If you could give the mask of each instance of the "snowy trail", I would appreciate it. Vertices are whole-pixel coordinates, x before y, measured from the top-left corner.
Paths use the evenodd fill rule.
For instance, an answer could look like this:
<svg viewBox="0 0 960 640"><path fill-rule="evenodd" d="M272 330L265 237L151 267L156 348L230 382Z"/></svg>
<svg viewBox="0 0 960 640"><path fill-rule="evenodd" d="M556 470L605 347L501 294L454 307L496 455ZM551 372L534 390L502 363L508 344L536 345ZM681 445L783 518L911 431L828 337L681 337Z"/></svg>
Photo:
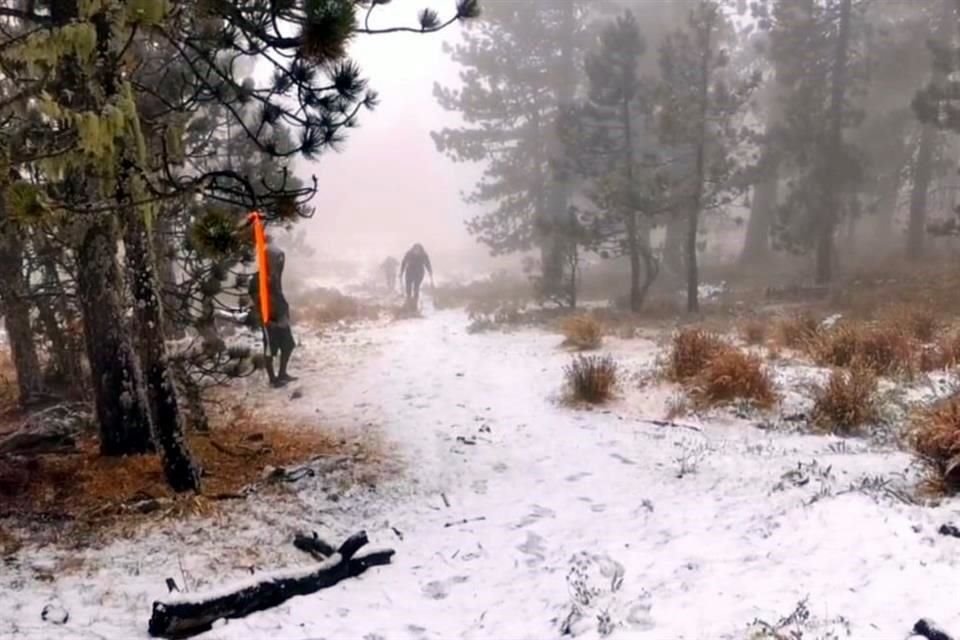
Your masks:
<svg viewBox="0 0 960 640"><path fill-rule="evenodd" d="M658 427L635 419L662 411L663 392L631 392L608 412L575 411L555 403L568 355L557 348L559 336L543 333L468 335L460 313L437 313L384 330L382 353L353 376L358 385L339 396L346 412L362 409L366 419L384 426L388 438L402 447L420 495L386 512L389 525L404 533L402 542L379 533L398 550L396 565L335 590L226 626L213 637L228 638L283 632L284 637L555 638L572 602L566 578L575 552L603 554L625 566L624 588L602 602L626 633L655 638L746 637L746 625L758 616L775 622L808 595L814 616L850 618L855 637L900 637L921 614L958 626L960 615L941 588L956 581L955 543L932 536L942 513L878 503L860 493L831 498L805 508L815 489L769 493L784 472L816 457L824 468L832 463L841 488L861 474L901 471L910 461L900 453L835 454L829 447L836 439L772 434L740 424L709 425L703 433ZM614 342L612 350L627 369L650 365L656 352L652 342ZM677 457L702 458L697 472L679 479ZM303 631L291 629L289 620L297 620ZM446 524L483 517L455 527Z"/></svg>
<svg viewBox="0 0 960 640"><path fill-rule="evenodd" d="M854 638L902 638L919 616L930 616L947 628L960 629L960 612L955 603L960 541L936 536L936 527L957 514L953 502L937 509L915 507L857 492L815 500L821 487L840 491L864 476L899 474L909 465L908 456L830 438L772 433L732 419L709 423L702 432L656 426L642 419L661 416L669 390L631 389L605 411L574 410L556 403L569 355L558 349L559 336L541 331L469 336L462 313L429 311L426 318L361 330L349 339L363 348L362 358L325 345L324 360L300 372L304 397L292 403L275 394L266 404L360 429L379 428L407 465L403 479L369 498L344 497L334 517L320 495L302 495L297 505L269 504L252 507L256 522L235 544L268 536L276 546L288 545L287 528L304 522L304 511L316 510L315 520L339 536L364 526L375 544L397 549L395 563L324 591L218 627L203 638L349 639L558 638L573 596L567 580L575 554L589 553L587 585L599 587L593 604L571 630L584 637L599 636L598 614L605 614L617 637L679 639L748 638L747 625L757 617L775 622L807 596L814 618L846 618ZM140 561L136 577L112 567L53 589L80 619L107 637L143 637L151 599L161 596L170 557ZM135 552L163 555L171 544L214 544L226 534L210 529L122 544L89 553L119 558ZM607 348L627 371L650 367L657 350L652 341L610 341ZM809 472L809 482L774 490L784 473L814 459L830 473ZM33 612L52 589L26 583L15 610ZM614 593L596 574L620 565L623 586ZM187 565L216 582L217 570L188 556ZM48 637L49 628L23 628L16 637ZM104 589L125 593L119 601L103 595ZM0 636L6 610L0 590ZM694 468L680 477L681 459ZM84 586L100 593L73 594Z"/></svg>

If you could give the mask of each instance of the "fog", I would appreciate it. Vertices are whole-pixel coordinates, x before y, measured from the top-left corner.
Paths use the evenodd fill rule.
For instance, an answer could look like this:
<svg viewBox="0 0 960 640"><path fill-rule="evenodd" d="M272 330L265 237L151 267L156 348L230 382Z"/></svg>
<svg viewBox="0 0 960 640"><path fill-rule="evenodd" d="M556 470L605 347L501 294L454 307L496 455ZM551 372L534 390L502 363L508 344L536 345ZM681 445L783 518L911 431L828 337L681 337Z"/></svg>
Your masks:
<svg viewBox="0 0 960 640"><path fill-rule="evenodd" d="M321 259L360 261L368 267L390 254L398 258L416 241L426 245L441 272L461 271L469 264L490 267L486 251L467 234L464 224L472 209L459 197L462 190L469 189L480 173L477 166L454 164L438 153L430 137L431 130L457 124L460 118L439 108L432 94L434 81L448 84L457 80L457 67L442 50L443 43L459 41L460 27L455 26L439 34L393 34L357 37L349 50L382 100L375 110L361 113L358 127L348 132L347 139L339 153L327 153L314 162L297 160L297 174L306 181L315 174L320 189L312 202L315 217L298 224ZM433 7L445 18L453 8L452 0L429 0L425 2L394 2L377 9L370 26L415 25L419 8Z"/></svg>

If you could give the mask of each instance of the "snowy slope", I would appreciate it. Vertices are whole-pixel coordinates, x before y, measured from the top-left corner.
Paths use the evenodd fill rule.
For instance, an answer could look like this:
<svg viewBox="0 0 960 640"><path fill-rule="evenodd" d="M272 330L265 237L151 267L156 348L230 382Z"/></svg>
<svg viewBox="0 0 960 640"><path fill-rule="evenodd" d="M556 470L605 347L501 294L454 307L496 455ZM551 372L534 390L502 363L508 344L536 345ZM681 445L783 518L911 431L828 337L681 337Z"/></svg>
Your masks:
<svg viewBox="0 0 960 640"><path fill-rule="evenodd" d="M909 456L862 442L761 430L750 422L720 417L697 429L656 426L672 393L669 389L631 384L621 399L603 411L573 410L557 402L568 355L558 348L560 337L543 332L467 335L463 314L427 311L427 317L309 341L298 355L304 397L291 403L287 392L259 391L251 398L270 410L298 412L353 433L384 436L405 469L400 477L373 490L340 491L333 476L304 484L296 495L238 506L217 522L194 522L86 552L28 549L0 575L0 638L144 638L151 600L163 596L166 576L211 586L258 571L306 563L289 543L294 530L314 528L334 540L366 527L374 545L397 549L394 564L274 609L221 625L203 638L229 639L558 638L565 623L570 632L588 639L612 628L615 637L671 639L746 638L755 617L775 622L809 597L809 638L821 637L830 625L857 638L903 638L918 617L930 616L948 629L960 629L960 612L951 586L957 583L959 540L936 535L937 526L958 516L955 502L928 509L896 501L886 489L908 483ZM657 349L653 341L609 341L607 347L627 370L643 372L653 366ZM40 622L40 608L54 598L72 614L63 628ZM49 583L36 577L78 553L86 562L82 568Z"/></svg>

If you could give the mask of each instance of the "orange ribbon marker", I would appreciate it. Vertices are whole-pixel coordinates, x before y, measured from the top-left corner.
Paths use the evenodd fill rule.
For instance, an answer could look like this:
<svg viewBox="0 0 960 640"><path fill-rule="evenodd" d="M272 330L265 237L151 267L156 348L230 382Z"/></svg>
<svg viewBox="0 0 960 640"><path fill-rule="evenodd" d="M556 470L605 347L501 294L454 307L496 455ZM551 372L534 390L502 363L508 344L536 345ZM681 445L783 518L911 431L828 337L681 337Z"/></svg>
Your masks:
<svg viewBox="0 0 960 640"><path fill-rule="evenodd" d="M248 218L253 223L254 239L258 269L260 312L264 327L269 322L270 316L269 283L268 263L266 245L266 238L262 216L259 212L255 211L249 214Z"/></svg>

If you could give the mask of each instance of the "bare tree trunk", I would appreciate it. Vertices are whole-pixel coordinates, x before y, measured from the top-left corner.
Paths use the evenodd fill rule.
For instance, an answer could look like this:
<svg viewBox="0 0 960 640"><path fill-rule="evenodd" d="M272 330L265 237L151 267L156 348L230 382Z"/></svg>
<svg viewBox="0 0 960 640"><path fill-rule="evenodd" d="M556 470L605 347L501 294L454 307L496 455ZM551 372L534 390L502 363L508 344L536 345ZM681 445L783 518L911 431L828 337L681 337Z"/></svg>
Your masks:
<svg viewBox="0 0 960 640"><path fill-rule="evenodd" d="M23 272L23 253L21 241L15 235L12 223L7 221L4 209L5 203L0 199L0 225L4 225L0 233L0 305L10 346L12 358L17 378L19 403L23 406L28 406L44 389L42 372L33 337L30 321L29 284Z"/></svg>
<svg viewBox="0 0 960 640"><path fill-rule="evenodd" d="M843 105L846 89L848 51L849 47L852 0L842 0L833 69L829 118L829 134L826 152L826 163L834 162L840 157L843 146ZM825 173L824 204L820 213L816 252L816 284L828 284L833 278L834 238L840 197L839 186L835 177L836 172L828 169Z"/></svg>
<svg viewBox="0 0 960 640"><path fill-rule="evenodd" d="M709 104L709 89L711 77L711 57L712 37L715 16L709 16L706 23L703 42L699 43L702 47L700 72L698 138L696 142L695 181L688 216L686 243L687 277L687 313L695 313L699 311L699 272L697 254L697 240L699 221L703 200L706 175L706 150L707 124Z"/></svg>
<svg viewBox="0 0 960 640"><path fill-rule="evenodd" d="M122 455L144 453L153 450L150 425L150 413L139 366L123 318L123 306L121 302L122 280L116 257L118 242L116 227L111 217L103 216L91 220L77 251L77 294L83 318L87 353L91 369L96 412L100 428L101 452L105 455Z"/></svg>
<svg viewBox="0 0 960 640"><path fill-rule="evenodd" d="M135 303L135 323L137 338L154 428L163 459L165 475L170 486L177 492L200 490L200 477L186 443L183 414L180 409L174 373L166 352L162 307L157 290L152 247L147 238L147 231L140 211L131 207L126 217L125 252Z"/></svg>

